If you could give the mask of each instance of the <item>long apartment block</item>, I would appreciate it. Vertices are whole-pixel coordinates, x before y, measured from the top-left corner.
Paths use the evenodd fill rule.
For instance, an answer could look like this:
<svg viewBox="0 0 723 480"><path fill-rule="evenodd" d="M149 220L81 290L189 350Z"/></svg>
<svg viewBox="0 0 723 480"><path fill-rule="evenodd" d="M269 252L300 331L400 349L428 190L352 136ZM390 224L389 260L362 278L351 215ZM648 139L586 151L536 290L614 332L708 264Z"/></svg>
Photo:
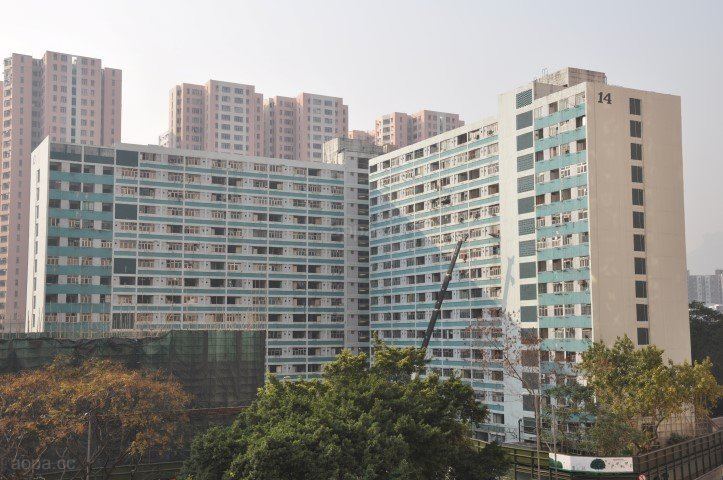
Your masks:
<svg viewBox="0 0 723 480"><path fill-rule="evenodd" d="M457 240L466 237L432 342L430 368L444 376L457 375L474 387L478 400L489 405L492 413L488 424L478 426L480 439L518 440L519 422L532 423L533 399L528 389L506 373L500 343L480 340L481 327L510 320L522 335L534 335L542 346L544 371L554 368L563 375L574 375L572 368L593 340L611 342L625 334L638 345L657 344L676 362L690 358L687 312L680 103L680 97L609 85L603 73L567 68L499 96L499 116L470 124L372 159L370 165L371 329L389 344L419 345ZM543 375L543 388L561 376Z"/></svg>
<svg viewBox="0 0 723 480"><path fill-rule="evenodd" d="M328 144L325 161L305 162L125 144L110 149L53 142L46 138L32 154L31 232L27 300L27 330L32 332L141 331L180 329L246 329L267 331L267 371L283 376L314 375L344 347L363 352L369 348L368 289L368 160L379 153L378 147L362 145L359 141L340 139Z"/></svg>

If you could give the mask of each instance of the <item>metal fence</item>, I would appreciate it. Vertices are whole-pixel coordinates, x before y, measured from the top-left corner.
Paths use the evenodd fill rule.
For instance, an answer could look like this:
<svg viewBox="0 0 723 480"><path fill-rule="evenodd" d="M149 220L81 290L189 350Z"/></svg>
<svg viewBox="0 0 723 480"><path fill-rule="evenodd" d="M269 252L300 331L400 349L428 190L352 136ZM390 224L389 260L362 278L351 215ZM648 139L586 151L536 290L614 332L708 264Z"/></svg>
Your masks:
<svg viewBox="0 0 723 480"><path fill-rule="evenodd" d="M692 480L714 469L723 463L723 431L717 431L712 433L698 437L673 445L633 457L635 472L645 475L646 480Z"/></svg>

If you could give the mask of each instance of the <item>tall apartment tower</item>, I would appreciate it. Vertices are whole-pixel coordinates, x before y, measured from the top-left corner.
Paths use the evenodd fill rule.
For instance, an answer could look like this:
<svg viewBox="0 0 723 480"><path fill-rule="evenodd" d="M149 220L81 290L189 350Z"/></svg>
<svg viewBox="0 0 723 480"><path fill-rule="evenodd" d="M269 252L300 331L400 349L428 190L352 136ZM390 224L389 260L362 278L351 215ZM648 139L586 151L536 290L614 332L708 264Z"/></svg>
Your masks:
<svg viewBox="0 0 723 480"><path fill-rule="evenodd" d="M295 97L271 97L264 102L263 94L256 92L255 86L214 80L210 80L204 85L182 83L171 89L169 97L169 130L159 137L159 144L172 148L198 150L305 161L314 160L321 161L323 156L323 143L334 138L344 136L348 128L348 109L341 98L306 93L302 93Z"/></svg>
<svg viewBox="0 0 723 480"><path fill-rule="evenodd" d="M30 182L30 156L33 149L47 136L53 140L88 145L111 145L119 141L121 132L122 71L103 67L100 59L47 51L39 60L28 55L14 54L4 60L4 81L1 93L3 132L1 151L2 182L0 186L0 289L0 331L11 332L23 331L25 324L25 309L26 261L28 254L28 206Z"/></svg>
<svg viewBox="0 0 723 480"><path fill-rule="evenodd" d="M304 92L294 98L276 96L267 100L264 107L267 139L267 148L266 155L270 157L300 160L322 160L324 151L323 143L338 137L344 137L348 129L348 106L344 104L342 98L313 94Z"/></svg>
<svg viewBox="0 0 723 480"><path fill-rule="evenodd" d="M205 111L206 99L206 86L196 84L182 83L172 88L169 95L169 129L160 141L161 145L171 148L194 150L203 150L205 145L205 123L206 115Z"/></svg>
<svg viewBox="0 0 723 480"><path fill-rule="evenodd" d="M163 135L162 143L167 147L194 150L202 150L253 156L262 156L264 151L263 129L263 95L255 92L255 86L214 80L210 80L204 85L182 83L172 89L169 96L169 131Z"/></svg>
<svg viewBox="0 0 723 480"><path fill-rule="evenodd" d="M350 130L347 135L347 138L351 139L358 140L364 143L376 144L376 136L374 131L354 130Z"/></svg>
<svg viewBox="0 0 723 480"><path fill-rule="evenodd" d="M694 301L703 303L723 305L723 270L717 268L713 275L688 275L688 298L690 302Z"/></svg>
<svg viewBox="0 0 723 480"><path fill-rule="evenodd" d="M680 97L608 85L604 73L567 68L499 96L499 117L472 123L373 159L370 165L371 329L392 344L416 345L427 324L441 280L457 240L467 235L435 337L431 342L432 368L444 376L458 374L473 387L479 400L491 406L492 417L477 433L484 439L513 440L518 438L518 421L531 422L533 401L517 380L506 375L494 346L480 339L476 332L508 315L521 335L539 337L543 350L543 368L576 363L592 341L611 342L625 334L638 345L656 344L674 361L690 360L687 302L682 170Z"/></svg>
<svg viewBox="0 0 723 480"><path fill-rule="evenodd" d="M422 110L412 114L396 112L382 116L376 119L374 132L375 140L378 145L388 145L392 148L400 148L465 125L458 114L426 110Z"/></svg>
<svg viewBox="0 0 723 480"><path fill-rule="evenodd" d="M279 158L293 160L299 158L298 142L297 140L298 132L297 123L298 119L296 98L277 96L265 100L264 105L264 117L266 148L265 152L266 156L273 158Z"/></svg>

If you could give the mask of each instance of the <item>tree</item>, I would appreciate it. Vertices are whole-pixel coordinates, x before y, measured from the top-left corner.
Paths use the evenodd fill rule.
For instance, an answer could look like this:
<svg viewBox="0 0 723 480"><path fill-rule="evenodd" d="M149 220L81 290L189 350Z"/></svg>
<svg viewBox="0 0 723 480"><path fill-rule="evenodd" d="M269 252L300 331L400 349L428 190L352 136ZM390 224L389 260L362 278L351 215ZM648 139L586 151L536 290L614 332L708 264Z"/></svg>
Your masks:
<svg viewBox="0 0 723 480"><path fill-rule="evenodd" d="M542 439L549 445L554 443L558 451L580 451L605 456L612 456L631 453L631 449L625 446L644 443L644 433L631 422L627 422L619 415L615 415L596 402L593 389L574 380L551 388L547 391L550 401L542 413L543 422ZM552 405L555 409L553 415Z"/></svg>
<svg viewBox="0 0 723 480"><path fill-rule="evenodd" d="M374 359L370 366L365 354L353 355L346 350L325 368L321 379L283 382L271 377L260 391L256 401L229 427L213 428L194 440L190 457L181 475L194 480L236 479L243 480L316 479L320 480L385 479L490 479L499 477L506 469L507 464L500 448L492 443L481 450L470 441L471 424L485 420L487 409L475 402L472 389L457 378L442 380L432 373L420 378L412 374L422 372L424 365L424 351L413 348L398 349L377 342Z"/></svg>
<svg viewBox="0 0 723 480"><path fill-rule="evenodd" d="M576 380L549 388L546 392L549 401L542 410L542 440L548 444L555 444L558 450L563 451L572 449L579 450L589 450L593 449L588 427L595 422L596 415L594 398L590 387L579 384ZM554 406L554 415L551 407Z"/></svg>
<svg viewBox="0 0 723 480"><path fill-rule="evenodd" d="M57 359L54 363L44 368L0 377L0 457L6 460L0 472L9 478L34 478L38 470L85 471L92 469L107 479L119 465L137 462L148 453L160 454L177 442L185 417L182 411L190 399L177 382L157 372L133 371L107 360L89 360L76 366L67 359Z"/></svg>
<svg viewBox="0 0 723 480"><path fill-rule="evenodd" d="M542 363L546 362L550 373L555 373L560 367L550 359L550 352L544 349L538 330L533 328L522 328L518 319L511 313L500 311L498 316L481 318L472 328L470 334L490 349L480 358L475 358L476 365L496 369L501 368L505 379L506 395L519 396L523 397L523 407L526 411L528 400L532 403L531 407L535 423L535 435L537 462L537 479L541 478L542 441L545 437L537 432L543 432L542 418L543 398L541 389L542 381ZM523 435L515 432L509 432L513 435L522 437L517 440L523 441Z"/></svg>
<svg viewBox="0 0 723 480"><path fill-rule="evenodd" d="M598 435L606 433L598 442L616 444L623 449L628 448L635 452L644 451L659 443L659 430L662 424L676 415L691 412L697 416L708 415L711 406L720 396L720 390L712 373L710 359L700 362L676 364L663 361L663 351L653 345L636 349L629 337L617 338L613 346L609 347L600 342L594 343L582 356L580 371L596 400L596 410L598 417L595 423Z"/></svg>
<svg viewBox="0 0 723 480"><path fill-rule="evenodd" d="M710 357L714 374L719 384L723 384L723 313L707 307L703 303L694 302L690 304L690 317L691 351L693 360L702 361ZM717 406L714 410L713 416L723 416L723 400L719 400Z"/></svg>

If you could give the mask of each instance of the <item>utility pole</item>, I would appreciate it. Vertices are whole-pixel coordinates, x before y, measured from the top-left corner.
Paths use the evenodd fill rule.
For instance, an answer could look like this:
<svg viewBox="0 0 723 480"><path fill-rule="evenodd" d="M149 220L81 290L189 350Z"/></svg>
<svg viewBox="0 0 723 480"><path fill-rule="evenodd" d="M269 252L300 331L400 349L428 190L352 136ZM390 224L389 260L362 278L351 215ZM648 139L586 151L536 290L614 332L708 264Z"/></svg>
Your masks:
<svg viewBox="0 0 723 480"><path fill-rule="evenodd" d="M536 434L537 471L537 479L541 480L541 463L540 459L541 453L541 435L542 431L541 418L542 384L542 376L541 365L542 361L541 350L542 346L538 328L537 342L538 376L537 395L534 396L535 400L535 412Z"/></svg>
<svg viewBox="0 0 723 480"><path fill-rule="evenodd" d="M91 476L91 444L92 412L87 412L88 422L87 442L86 449L86 480L90 480Z"/></svg>
<svg viewBox="0 0 723 480"><path fill-rule="evenodd" d="M557 424L555 407L556 401L551 395L550 401L552 420L553 449L555 464L555 473L557 473L558 466L557 465L557 440L556 442L557 434Z"/></svg>

